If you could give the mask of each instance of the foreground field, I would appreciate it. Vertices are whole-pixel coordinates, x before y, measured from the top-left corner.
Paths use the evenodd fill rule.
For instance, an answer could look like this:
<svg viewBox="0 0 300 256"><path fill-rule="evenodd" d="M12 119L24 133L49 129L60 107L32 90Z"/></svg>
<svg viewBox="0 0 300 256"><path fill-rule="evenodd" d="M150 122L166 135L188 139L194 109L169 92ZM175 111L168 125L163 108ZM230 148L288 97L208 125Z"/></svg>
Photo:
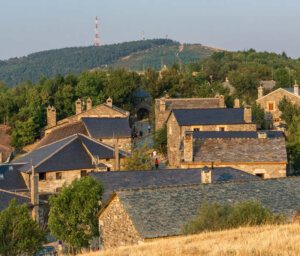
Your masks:
<svg viewBox="0 0 300 256"><path fill-rule="evenodd" d="M258 255L263 256L276 255L280 256L291 255L300 255L300 224L289 224L291 225L257 227L251 228L241 228L232 230L216 232L212 232L189 236L166 239L153 242L145 243L135 246L121 247L117 249L112 249L101 252L96 252L88 254L80 254L86 256L123 256L127 255L134 256L149 256L160 255L167 256L190 255L206 255L215 256L219 255L226 256Z"/></svg>

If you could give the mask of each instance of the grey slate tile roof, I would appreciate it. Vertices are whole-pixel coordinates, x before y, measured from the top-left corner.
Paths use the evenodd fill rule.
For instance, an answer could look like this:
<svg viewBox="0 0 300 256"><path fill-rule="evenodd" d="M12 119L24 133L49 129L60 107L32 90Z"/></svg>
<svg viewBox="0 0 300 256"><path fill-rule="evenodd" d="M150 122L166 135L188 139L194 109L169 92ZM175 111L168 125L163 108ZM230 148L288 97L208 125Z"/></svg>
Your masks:
<svg viewBox="0 0 300 256"><path fill-rule="evenodd" d="M24 191L28 190L24 180L22 176L17 170L17 167L19 166L15 166L6 164L4 165L0 165L0 189L12 191Z"/></svg>
<svg viewBox="0 0 300 256"><path fill-rule="evenodd" d="M27 204L30 203L30 199L27 197L26 197L12 193L8 193L10 192L4 190L0 190L0 211L1 211L7 208L11 200L15 198L17 199L19 205L21 205L25 203Z"/></svg>
<svg viewBox="0 0 300 256"><path fill-rule="evenodd" d="M166 111L168 111L174 109L183 109L204 108L213 108L213 107L217 108L219 105L219 99L217 98L174 98L172 99L166 99Z"/></svg>
<svg viewBox="0 0 300 256"><path fill-rule="evenodd" d="M227 124L241 124L245 123L244 120L244 108L211 108L209 109L178 109L172 110L177 121L180 126L189 125L206 125Z"/></svg>
<svg viewBox="0 0 300 256"><path fill-rule="evenodd" d="M279 138L284 136L283 132L279 131L265 131L261 130L259 131L194 131L193 134L193 138L197 139L214 138L258 138L258 133L260 132L264 132L267 134L267 138Z"/></svg>
<svg viewBox="0 0 300 256"><path fill-rule="evenodd" d="M131 136L131 132L129 124L129 119L127 118L101 118L83 117L82 120L90 135L95 138L119 137L129 137Z"/></svg>
<svg viewBox="0 0 300 256"><path fill-rule="evenodd" d="M142 238L155 238L159 237L181 235L181 230L182 226L195 216L204 199L209 202L216 201L223 204L228 203L232 204L239 202L253 200L257 200L261 202L263 206L269 207L273 213L284 213L290 221L300 209L300 177L293 177L291 178L268 179L248 181L221 183L179 186L118 191L117 190L116 194L125 208L134 225Z"/></svg>
<svg viewBox="0 0 300 256"><path fill-rule="evenodd" d="M93 168L92 159L90 154L101 159L114 157L114 148L81 134L76 134L64 139L42 147L33 151L21 158L12 162L12 164L24 164L17 169L26 173L31 170L31 163L35 168L35 172L61 171L79 169L88 169ZM125 156L124 155L123 151L120 151L120 158Z"/></svg>
<svg viewBox="0 0 300 256"><path fill-rule="evenodd" d="M283 163L287 163L287 155L285 139L284 137L277 137L273 138L268 138L264 139L256 138L212 138L196 139L193 144L194 156L194 162L205 163L209 162L224 163L258 162L262 163L271 162L277 163L279 162Z"/></svg>
<svg viewBox="0 0 300 256"><path fill-rule="evenodd" d="M105 189L103 196L103 202L107 201L114 191L122 189L142 188L151 187L157 187L174 185L191 184L201 183L201 168L196 168L194 169L170 169L154 170L132 171L124 171L102 172L89 173L90 176L96 179L104 185ZM218 182L238 180L250 180L261 179L254 175L229 167L219 167L212 170L212 182Z"/></svg>
<svg viewBox="0 0 300 256"><path fill-rule="evenodd" d="M294 94L294 88L281 88L283 89L293 94ZM300 91L299 93L298 91L298 96L300 96L300 93L299 95Z"/></svg>

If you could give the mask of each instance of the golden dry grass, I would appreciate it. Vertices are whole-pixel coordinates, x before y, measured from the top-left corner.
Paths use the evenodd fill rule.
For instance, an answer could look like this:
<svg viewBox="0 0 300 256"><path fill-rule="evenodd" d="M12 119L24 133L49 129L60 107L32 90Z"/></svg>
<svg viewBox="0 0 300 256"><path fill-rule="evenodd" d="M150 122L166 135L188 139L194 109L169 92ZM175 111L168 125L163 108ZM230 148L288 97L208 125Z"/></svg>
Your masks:
<svg viewBox="0 0 300 256"><path fill-rule="evenodd" d="M86 256L168 256L191 255L226 256L242 256L246 255L257 256L267 256L272 255L279 256L285 256L300 255L300 224L288 224L290 225L274 226L252 227L215 232L210 232L194 235L158 240L134 246L121 247L88 254L80 254Z"/></svg>

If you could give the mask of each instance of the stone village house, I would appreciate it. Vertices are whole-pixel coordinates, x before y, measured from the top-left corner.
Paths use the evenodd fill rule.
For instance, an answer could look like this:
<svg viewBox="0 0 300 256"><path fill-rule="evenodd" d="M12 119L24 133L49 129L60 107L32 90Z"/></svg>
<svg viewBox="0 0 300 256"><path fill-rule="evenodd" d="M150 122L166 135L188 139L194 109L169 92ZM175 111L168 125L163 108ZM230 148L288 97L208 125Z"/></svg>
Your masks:
<svg viewBox="0 0 300 256"><path fill-rule="evenodd" d="M163 128L164 123L166 122L170 113L173 109L186 109L213 108L225 108L224 96L221 95L214 98L174 98L170 99L165 97L159 99L155 99L155 130L159 130L159 129Z"/></svg>
<svg viewBox="0 0 300 256"><path fill-rule="evenodd" d="M39 148L16 160L11 163L22 176L28 189L31 188L32 169L33 167L38 177L38 192L41 194L50 194L58 192L62 187L64 183L69 184L75 179L78 179L86 175L90 172L107 171L112 171L119 170L124 158L128 153L121 151L120 152L118 147L113 147L97 140L81 134L73 135L45 146Z"/></svg>
<svg viewBox="0 0 300 256"><path fill-rule="evenodd" d="M197 212L202 203L204 198L209 202L215 201L223 204L227 203L232 204L249 200L259 200L263 206L270 208L273 213L282 213L286 215L288 221L294 221L299 214L300 206L300 177L268 179L226 182L206 184L180 185L151 188L132 189L115 191L99 213L99 225L101 248L108 248L136 244L140 242L152 241L155 239L164 239L169 237L183 235L182 226L197 215ZM203 180L210 181L211 175L208 170L203 170L205 177Z"/></svg>
<svg viewBox="0 0 300 256"><path fill-rule="evenodd" d="M292 88L279 88L274 91L273 91L266 95L264 95L264 89L261 85L258 89L258 98L256 101L257 105L258 104L263 108L266 115L266 118L274 124L274 126L278 126L282 121L280 118L281 112L278 107L281 100L285 97L293 104L300 105L300 101L299 88L298 84L295 83L294 87Z"/></svg>
<svg viewBox="0 0 300 256"><path fill-rule="evenodd" d="M251 107L247 106L245 108L221 108L197 109L175 109L171 111L167 120L167 136L168 144L167 146L169 163L171 167L179 167L181 158L180 148L186 131L256 131L256 124L252 117L252 112ZM236 104L237 107L240 105Z"/></svg>
<svg viewBox="0 0 300 256"><path fill-rule="evenodd" d="M46 145L75 134L80 133L89 136L112 146L118 145L119 149L127 152L131 152L132 143L131 130L129 124L129 112L123 110L114 106L110 97L106 102L106 103L93 107L91 99L88 99L86 105L86 110L82 111L83 107L83 103L80 98L76 102L76 114L59 121L56 121L56 108L48 106L47 111L47 125L45 129L45 135L39 143L35 147L35 149Z"/></svg>

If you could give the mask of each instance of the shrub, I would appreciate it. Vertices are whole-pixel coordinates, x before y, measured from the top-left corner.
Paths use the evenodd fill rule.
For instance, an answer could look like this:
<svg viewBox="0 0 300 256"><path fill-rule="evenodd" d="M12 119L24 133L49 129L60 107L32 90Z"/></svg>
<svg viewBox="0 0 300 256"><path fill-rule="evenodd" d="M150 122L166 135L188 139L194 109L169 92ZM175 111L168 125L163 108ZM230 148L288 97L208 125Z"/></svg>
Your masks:
<svg viewBox="0 0 300 256"><path fill-rule="evenodd" d="M196 217L191 220L185 225L183 227L183 232L186 234L194 234L199 233L203 231L214 231L226 229L235 228L242 226L253 226L267 224L279 224L285 222L285 216L282 214L272 214L269 208L263 207L260 202L254 201L250 201L239 203L237 203L233 206L228 204L222 205L216 202L208 203L204 200Z"/></svg>

